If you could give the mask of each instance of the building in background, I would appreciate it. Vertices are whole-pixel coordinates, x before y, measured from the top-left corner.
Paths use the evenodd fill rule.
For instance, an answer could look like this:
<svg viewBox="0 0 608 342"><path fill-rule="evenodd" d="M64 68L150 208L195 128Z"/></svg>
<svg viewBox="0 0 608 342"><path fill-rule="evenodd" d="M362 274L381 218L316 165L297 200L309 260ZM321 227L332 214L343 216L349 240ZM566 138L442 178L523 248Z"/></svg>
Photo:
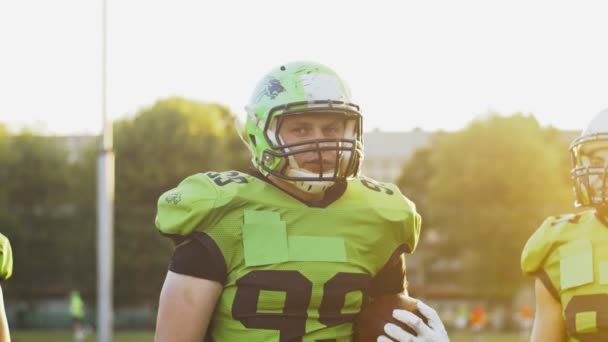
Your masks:
<svg viewBox="0 0 608 342"><path fill-rule="evenodd" d="M417 129L407 132L393 132L373 131L364 133L363 144L364 142L364 158L362 170L362 174L370 178L383 182L395 183L399 176L404 165L415 152L418 148L430 145L433 133Z"/></svg>

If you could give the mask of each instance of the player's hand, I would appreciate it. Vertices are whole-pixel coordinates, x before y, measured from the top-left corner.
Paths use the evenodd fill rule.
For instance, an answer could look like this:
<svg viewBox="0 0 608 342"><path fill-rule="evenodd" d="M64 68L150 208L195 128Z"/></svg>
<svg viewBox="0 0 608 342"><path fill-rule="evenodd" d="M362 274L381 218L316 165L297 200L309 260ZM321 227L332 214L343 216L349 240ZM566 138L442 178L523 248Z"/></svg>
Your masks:
<svg viewBox="0 0 608 342"><path fill-rule="evenodd" d="M441 320L436 311L417 299L417 307L421 314L425 316L428 320L428 325L424 323L422 319L413 313L405 310L393 310L393 317L412 328L417 333L417 337L411 334L397 325L388 322L384 327L385 335L378 337L377 342L389 342L393 341L386 336L388 336L400 342L449 342L449 338L445 328Z"/></svg>

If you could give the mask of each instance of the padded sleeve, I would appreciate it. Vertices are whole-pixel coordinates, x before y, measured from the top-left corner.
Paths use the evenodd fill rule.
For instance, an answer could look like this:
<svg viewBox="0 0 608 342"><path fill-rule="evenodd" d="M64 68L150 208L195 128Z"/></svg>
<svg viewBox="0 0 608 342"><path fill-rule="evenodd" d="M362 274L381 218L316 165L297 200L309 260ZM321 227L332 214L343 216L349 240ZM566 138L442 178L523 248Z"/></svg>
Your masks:
<svg viewBox="0 0 608 342"><path fill-rule="evenodd" d="M213 182L203 173L188 177L175 188L166 192L160 196L157 205L157 213L155 221L156 228L164 235L176 235L185 236L191 234L198 226L204 226L205 221L209 219L209 215L212 211L219 196L219 193Z"/></svg>
<svg viewBox="0 0 608 342"><path fill-rule="evenodd" d="M227 274L227 270L224 258L220 250L216 244L207 234L200 232L196 232L191 236L194 238L177 246L174 250L169 268L173 272L194 277L216 281L225 285Z"/></svg>

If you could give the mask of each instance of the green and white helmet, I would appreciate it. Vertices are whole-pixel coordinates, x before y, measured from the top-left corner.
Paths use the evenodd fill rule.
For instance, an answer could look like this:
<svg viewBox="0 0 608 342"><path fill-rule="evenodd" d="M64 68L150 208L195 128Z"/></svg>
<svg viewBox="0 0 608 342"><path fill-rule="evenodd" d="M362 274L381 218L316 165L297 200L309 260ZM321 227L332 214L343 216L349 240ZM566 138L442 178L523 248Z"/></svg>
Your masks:
<svg viewBox="0 0 608 342"><path fill-rule="evenodd" d="M363 157L362 132L362 117L358 105L352 103L349 88L341 78L331 69L318 63L310 62L293 62L279 67L268 73L258 84L247 107L246 142L253 155L252 161L255 167L264 175L271 174L293 184L302 190L311 193L321 193L336 182L358 174ZM343 137L317 139L288 144L281 138L280 131L283 119L288 116L305 114L328 115L345 117L345 133ZM296 161L295 155L299 153L309 153L313 151L321 154L322 151L337 151L337 166L330 172L321 171L317 173L301 168Z"/></svg>
<svg viewBox="0 0 608 342"><path fill-rule="evenodd" d="M574 190L576 198L575 206L590 206L599 207L603 209L608 209L608 165L604 164L598 165L592 157L595 152L601 150L608 150L608 108L597 114L589 123L580 136L573 141L570 147L571 165L572 163L571 174L574 184Z"/></svg>

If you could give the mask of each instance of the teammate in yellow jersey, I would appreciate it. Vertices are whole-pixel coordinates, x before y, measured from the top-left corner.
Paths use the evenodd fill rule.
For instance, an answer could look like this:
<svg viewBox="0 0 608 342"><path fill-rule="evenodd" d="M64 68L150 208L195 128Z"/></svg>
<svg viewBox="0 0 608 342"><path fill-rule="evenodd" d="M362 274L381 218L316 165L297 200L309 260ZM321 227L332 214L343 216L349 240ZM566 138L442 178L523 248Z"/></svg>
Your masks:
<svg viewBox="0 0 608 342"><path fill-rule="evenodd" d="M11 246L9 241L7 237L0 233L0 281L4 281L11 277L13 270L13 258ZM2 290L0 286L0 341L5 342L10 342L10 333L6 314L4 306L4 300Z"/></svg>
<svg viewBox="0 0 608 342"><path fill-rule="evenodd" d="M589 208L575 214L561 215L547 218L529 240L523 250L521 261L522 269L526 275L535 275L536 311L531 340L535 342L556 341L578 341L582 342L601 341L608 341L608 109L596 115L579 137L573 141L570 147L572 166L571 170L576 198L575 206Z"/></svg>
<svg viewBox="0 0 608 342"><path fill-rule="evenodd" d="M247 171L206 172L188 177L174 189L168 191L159 198L156 225L161 233L172 238L177 243L161 294L156 329L156 341L200 341L204 335L207 341L352 341L354 318L369 298L406 291L403 254L413 252L418 241L421 221L413 203L403 196L395 185L376 181L359 175L363 155L362 134L362 116L345 83L332 69L317 63L293 62L274 69L260 81L247 108L248 117L243 138L251 152L254 169ZM428 308L431 323L426 327L417 325L419 318L406 315L401 318L420 328L416 339L397 326L390 326L387 333L399 341L448 341L439 318Z"/></svg>

